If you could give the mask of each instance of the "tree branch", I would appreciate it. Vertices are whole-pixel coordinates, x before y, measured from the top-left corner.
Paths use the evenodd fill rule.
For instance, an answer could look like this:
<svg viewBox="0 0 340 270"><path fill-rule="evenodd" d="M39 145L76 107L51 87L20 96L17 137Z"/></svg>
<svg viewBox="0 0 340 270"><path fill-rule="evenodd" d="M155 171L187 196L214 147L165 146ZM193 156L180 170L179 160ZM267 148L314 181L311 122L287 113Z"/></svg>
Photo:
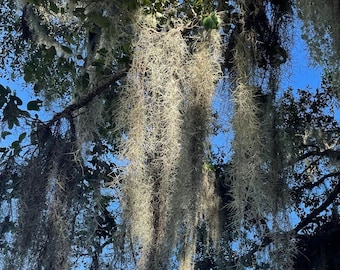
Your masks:
<svg viewBox="0 0 340 270"><path fill-rule="evenodd" d="M295 228L290 231L286 232L289 233L294 232L295 234L304 227L313 221L313 219L318 216L317 215L323 211L333 202L340 191L340 180L332 192L331 192L327 198L321 205L300 221L295 227ZM250 251L239 258L239 261L243 264L247 266L247 264L251 265L251 261L252 255L261 249L273 242L273 238L275 237L275 233L273 234L269 234L264 237L261 243L262 244L253 244L253 246Z"/></svg>
<svg viewBox="0 0 340 270"><path fill-rule="evenodd" d="M320 178L320 179L313 183L314 182L308 182L302 186L297 188L298 189L294 190L297 194L298 193L305 189L312 189L317 186L321 185L323 182L329 178L333 177L337 177L340 176L340 171L338 172L333 172L325 175Z"/></svg>
<svg viewBox="0 0 340 270"><path fill-rule="evenodd" d="M313 220L317 215L323 211L333 202L340 191L340 180L332 192L331 192L327 198L318 208L314 209L311 213L301 220L299 224L294 228L294 230L296 233L308 224L313 221Z"/></svg>
<svg viewBox="0 0 340 270"><path fill-rule="evenodd" d="M294 163L300 161L301 161L309 157L314 156L324 157L325 156L329 158L333 158L337 160L339 160L340 158L340 152L339 150L327 149L326 150L320 151L311 151L304 154L297 158Z"/></svg>
<svg viewBox="0 0 340 270"><path fill-rule="evenodd" d="M75 103L71 104L68 106L62 111L54 115L54 117L48 121L45 125L50 126L54 123L62 118L66 118L71 116L74 111L78 110L83 107L88 105L94 98L98 96L106 90L110 86L117 81L122 78L126 75L127 69L124 69L119 71L104 82L88 94L80 99Z"/></svg>

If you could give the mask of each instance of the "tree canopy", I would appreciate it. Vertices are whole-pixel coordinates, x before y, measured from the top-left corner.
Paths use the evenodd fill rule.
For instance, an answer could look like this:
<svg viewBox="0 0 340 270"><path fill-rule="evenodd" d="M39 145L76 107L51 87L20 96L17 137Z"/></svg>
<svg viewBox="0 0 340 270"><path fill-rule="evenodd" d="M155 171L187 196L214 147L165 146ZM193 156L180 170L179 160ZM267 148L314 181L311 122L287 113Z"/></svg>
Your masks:
<svg viewBox="0 0 340 270"><path fill-rule="evenodd" d="M338 1L258 0L215 1L209 0L84 0L35 0L21 1L1 0L0 73L1 146L0 175L0 264L2 269L245 269L337 269L340 249L334 241L340 234L339 212L340 174L339 121L337 112L339 99L340 5ZM287 79L287 70L294 59L291 50L299 24L313 63L322 69L322 84L317 89L283 89L281 82ZM226 147L217 148L211 138L227 133L231 139L218 143ZM19 82L22 88L12 87L10 81Z"/></svg>

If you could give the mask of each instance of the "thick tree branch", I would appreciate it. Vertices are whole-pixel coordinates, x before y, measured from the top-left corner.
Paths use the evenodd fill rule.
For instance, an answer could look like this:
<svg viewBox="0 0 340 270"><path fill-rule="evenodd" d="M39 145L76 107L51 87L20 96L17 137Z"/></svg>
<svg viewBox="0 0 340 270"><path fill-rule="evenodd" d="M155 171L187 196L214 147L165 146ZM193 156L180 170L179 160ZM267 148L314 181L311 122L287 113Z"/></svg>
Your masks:
<svg viewBox="0 0 340 270"><path fill-rule="evenodd" d="M298 158L295 162L297 162L305 159L312 156L326 157L331 158L335 158L333 159L339 160L340 158L340 152L339 150L327 149L326 150L320 151L311 151L304 154L299 157Z"/></svg>
<svg viewBox="0 0 340 270"><path fill-rule="evenodd" d="M54 123L62 118L67 118L71 116L73 112L88 105L94 98L98 96L106 90L110 86L120 79L124 77L126 75L127 69L122 69L124 70L119 71L104 82L88 94L80 99L75 103L71 104L68 106L62 111L54 115L54 117L48 121L45 125L50 126Z"/></svg>
<svg viewBox="0 0 340 270"><path fill-rule="evenodd" d="M315 209L308 215L299 222L295 227L295 228L288 232L286 233L289 233L294 232L295 234L302 229L307 225L312 222L314 218L328 207L336 198L340 192L340 180L332 192L331 192L327 198L319 207ZM261 244L254 244L250 251L246 254L240 257L239 260L242 264L246 266L250 266L252 262L251 258L252 258L253 254L267 246L272 243L275 236L275 234L270 234L266 236L263 239Z"/></svg>
<svg viewBox="0 0 340 270"><path fill-rule="evenodd" d="M329 195L325 201L317 208L315 209L309 214L304 218L301 221L294 229L294 230L296 233L310 223L311 223L316 216L327 208L335 199L338 195L340 191L340 181L338 181L338 183L333 190Z"/></svg>

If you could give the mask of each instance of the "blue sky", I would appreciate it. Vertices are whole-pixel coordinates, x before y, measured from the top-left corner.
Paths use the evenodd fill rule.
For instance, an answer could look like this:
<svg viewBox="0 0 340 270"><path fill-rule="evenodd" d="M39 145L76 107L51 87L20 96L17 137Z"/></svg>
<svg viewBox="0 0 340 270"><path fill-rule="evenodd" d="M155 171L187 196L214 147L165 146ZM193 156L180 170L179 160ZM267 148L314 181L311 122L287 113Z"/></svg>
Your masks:
<svg viewBox="0 0 340 270"><path fill-rule="evenodd" d="M292 87L295 89L306 89L307 86L313 89L320 87L321 83L322 69L320 66L313 65L311 60L309 54L308 48L306 44L301 38L301 32L299 27L295 27L293 35L293 46L291 49L291 61L290 61L284 65L283 70L281 85L282 90Z"/></svg>

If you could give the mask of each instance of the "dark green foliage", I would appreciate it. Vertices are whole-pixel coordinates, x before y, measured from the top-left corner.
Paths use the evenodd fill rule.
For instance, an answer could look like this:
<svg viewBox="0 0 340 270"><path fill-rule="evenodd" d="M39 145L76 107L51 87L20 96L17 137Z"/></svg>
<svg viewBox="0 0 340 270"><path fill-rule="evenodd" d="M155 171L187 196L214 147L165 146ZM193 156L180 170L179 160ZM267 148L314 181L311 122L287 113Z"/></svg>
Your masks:
<svg viewBox="0 0 340 270"><path fill-rule="evenodd" d="M340 227L338 223L332 222L326 222L321 226L317 228L316 232L312 235L299 235L299 245L301 252L296 259L296 263L294 269L298 270L321 269L340 269L340 264L339 259L340 249L338 244L338 240L340 236Z"/></svg>
<svg viewBox="0 0 340 270"><path fill-rule="evenodd" d="M202 23L206 31L207 30L218 29L219 25L218 19L215 12L213 12L208 16L204 17Z"/></svg>
<svg viewBox="0 0 340 270"><path fill-rule="evenodd" d="M42 100L38 99L36 100L34 100L27 103L27 110L30 110L39 111L41 106L42 106Z"/></svg>

